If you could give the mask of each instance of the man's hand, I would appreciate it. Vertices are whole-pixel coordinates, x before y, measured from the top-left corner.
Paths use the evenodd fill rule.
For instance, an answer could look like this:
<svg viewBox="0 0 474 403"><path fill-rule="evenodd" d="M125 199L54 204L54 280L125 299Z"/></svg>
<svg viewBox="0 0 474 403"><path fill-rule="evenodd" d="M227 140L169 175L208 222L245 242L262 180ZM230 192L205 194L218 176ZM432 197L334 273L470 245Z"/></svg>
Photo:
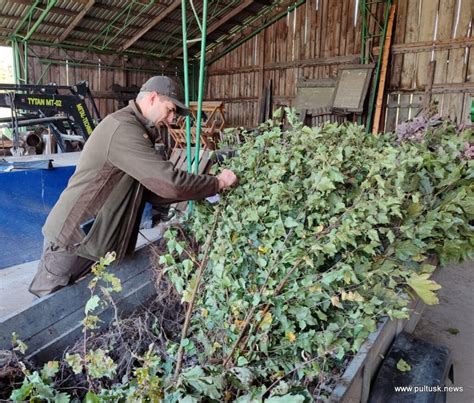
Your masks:
<svg viewBox="0 0 474 403"><path fill-rule="evenodd" d="M233 186L237 182L237 178L233 171L228 169L223 169L221 173L217 175L217 178L219 182L219 191L227 189Z"/></svg>

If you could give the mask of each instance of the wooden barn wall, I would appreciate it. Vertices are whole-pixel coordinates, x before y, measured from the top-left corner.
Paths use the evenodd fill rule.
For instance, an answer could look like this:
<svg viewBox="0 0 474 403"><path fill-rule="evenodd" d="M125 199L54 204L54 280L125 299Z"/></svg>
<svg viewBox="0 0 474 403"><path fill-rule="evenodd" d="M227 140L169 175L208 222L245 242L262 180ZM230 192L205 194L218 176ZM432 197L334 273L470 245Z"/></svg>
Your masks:
<svg viewBox="0 0 474 403"><path fill-rule="evenodd" d="M395 26L391 56L391 71L388 85L385 130L392 130L401 122L414 117L424 107L435 104L440 114L455 121L459 124L470 124L470 105L474 92L473 59L472 48L474 41L472 34L471 0L400 0Z"/></svg>
<svg viewBox="0 0 474 403"><path fill-rule="evenodd" d="M293 104L297 80L304 78L312 79L336 77L339 66L346 63L358 63L361 47L361 18L354 19L356 0L308 0L307 2L251 39L209 66L205 99L225 101L228 125L250 127L257 125L259 106L259 98L265 86L272 80L273 86L273 106ZM473 58L471 48L474 44L471 25L471 0L399 0L392 41L392 48L386 87L386 99L383 115L386 130L393 130L398 123L414 117L424 105L435 100L440 113L461 123L468 124L471 99L474 93ZM381 5L372 5L374 14L382 15L383 9ZM379 44L375 41L373 45L376 51Z"/></svg>
<svg viewBox="0 0 474 403"><path fill-rule="evenodd" d="M28 81L32 84L44 84L55 83L59 85L72 85L83 80L88 80L93 95L102 117L118 109L118 103L112 90L112 84L118 84L122 86L142 85L149 77L162 73L155 68L159 63L140 58L131 58L126 60L117 55L98 54L52 48L29 46L28 69ZM54 60L53 64L49 64L48 60ZM127 70L133 68L141 71ZM76 65L79 61L81 65ZM68 65L65 64L68 59Z"/></svg>
<svg viewBox="0 0 474 403"><path fill-rule="evenodd" d="M258 120L259 98L264 87L272 80L273 106L284 105L292 106L296 92L296 81L302 79L332 78L337 76L339 66L350 63L358 63L361 49L361 21L359 15L354 24L356 0L309 0L286 16L273 24L242 45L210 65L208 70L206 99L225 101L228 125L250 127L255 126ZM384 9L381 5L373 4L373 12L379 14Z"/></svg>

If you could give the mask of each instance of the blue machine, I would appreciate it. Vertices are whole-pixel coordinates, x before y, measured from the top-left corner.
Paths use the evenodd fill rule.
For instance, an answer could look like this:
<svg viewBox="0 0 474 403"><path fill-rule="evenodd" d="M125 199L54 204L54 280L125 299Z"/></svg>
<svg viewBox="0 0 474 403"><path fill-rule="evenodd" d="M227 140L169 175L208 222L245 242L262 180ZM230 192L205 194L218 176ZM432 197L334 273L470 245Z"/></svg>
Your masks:
<svg viewBox="0 0 474 403"><path fill-rule="evenodd" d="M25 262L36 260L41 257L43 240L41 229L48 214L58 199L61 193L66 187L69 179L75 170L75 166L69 166L50 169L36 169L20 171L0 172L0 269Z"/></svg>

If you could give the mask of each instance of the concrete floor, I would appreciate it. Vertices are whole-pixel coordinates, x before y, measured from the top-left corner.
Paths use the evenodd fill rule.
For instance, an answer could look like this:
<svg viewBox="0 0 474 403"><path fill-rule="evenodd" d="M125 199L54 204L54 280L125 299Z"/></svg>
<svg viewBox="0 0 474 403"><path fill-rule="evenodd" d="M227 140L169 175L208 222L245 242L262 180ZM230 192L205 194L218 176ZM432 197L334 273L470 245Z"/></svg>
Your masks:
<svg viewBox="0 0 474 403"><path fill-rule="evenodd" d="M39 261L34 261L2 269L0 269L0 319L4 318L29 306L37 297L28 292L28 287L36 272ZM152 241L156 241L160 237L164 227L162 224L158 226L150 229L141 229L139 235L137 242L136 249L140 248Z"/></svg>
<svg viewBox="0 0 474 403"><path fill-rule="evenodd" d="M463 392L447 393L447 403L467 403L474 402L474 262L467 262L463 264L446 266L437 271L434 278L442 287L438 292L440 305L427 306L414 332L415 337L446 346L450 349L454 367L454 385L448 381L448 386L463 386Z"/></svg>

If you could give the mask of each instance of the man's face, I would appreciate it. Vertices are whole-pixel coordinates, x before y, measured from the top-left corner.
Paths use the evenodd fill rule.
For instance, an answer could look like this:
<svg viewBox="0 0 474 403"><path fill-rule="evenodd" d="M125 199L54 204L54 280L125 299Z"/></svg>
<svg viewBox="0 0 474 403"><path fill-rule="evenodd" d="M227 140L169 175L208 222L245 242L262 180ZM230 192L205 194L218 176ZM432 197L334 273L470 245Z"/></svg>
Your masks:
<svg viewBox="0 0 474 403"><path fill-rule="evenodd" d="M145 117L154 123L156 128L163 124L173 124L176 114L176 106L170 99L166 97L153 92L149 98L148 109L148 116Z"/></svg>

